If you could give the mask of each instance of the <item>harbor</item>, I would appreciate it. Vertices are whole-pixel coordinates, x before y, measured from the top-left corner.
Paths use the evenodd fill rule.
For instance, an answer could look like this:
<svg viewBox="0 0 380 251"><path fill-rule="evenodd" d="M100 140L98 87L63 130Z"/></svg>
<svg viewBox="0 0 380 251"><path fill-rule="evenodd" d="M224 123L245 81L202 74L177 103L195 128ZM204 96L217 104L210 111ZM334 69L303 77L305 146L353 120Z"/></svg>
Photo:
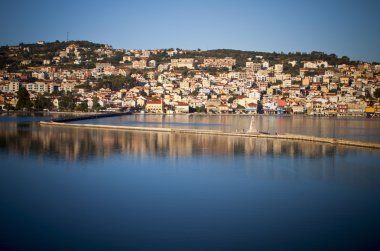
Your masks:
<svg viewBox="0 0 380 251"><path fill-rule="evenodd" d="M191 129L189 128L169 128L134 126L117 125L93 124L65 123L68 122L87 119L92 119L92 115L91 117L78 117L70 119L49 121L40 121L40 126L76 127L94 129L100 129L142 132L167 133L209 135L214 135L230 137L262 138L278 140L305 141L320 143L358 147L374 149L380 149L380 143L374 142L366 142L346 139L342 139L327 137L321 137L305 135L293 134L289 133L279 134L278 133L272 134L265 132L259 132L256 128L254 119L252 119L248 130L232 132L225 132L218 130ZM116 114L112 114L112 116L120 116L125 114L117 113ZM107 115L111 117L111 114Z"/></svg>

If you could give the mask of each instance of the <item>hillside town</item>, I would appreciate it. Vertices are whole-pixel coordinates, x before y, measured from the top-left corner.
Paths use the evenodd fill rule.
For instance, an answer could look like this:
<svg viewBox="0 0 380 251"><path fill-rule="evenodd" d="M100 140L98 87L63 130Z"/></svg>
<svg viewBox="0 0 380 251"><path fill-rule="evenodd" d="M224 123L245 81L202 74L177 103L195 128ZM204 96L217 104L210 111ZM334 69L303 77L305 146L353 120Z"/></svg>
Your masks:
<svg viewBox="0 0 380 251"><path fill-rule="evenodd" d="M22 44L15 46L2 46L0 52L0 106L3 111L21 110L48 111L113 111L128 110L141 113L160 113L173 114L177 113L242 114L303 114L313 116L380 116L380 64L352 61L318 52L306 53L271 53L228 51L211 51L174 49L138 50L115 49L111 46L76 41L48 43L40 40L34 44ZM234 58L231 53L238 55Z"/></svg>

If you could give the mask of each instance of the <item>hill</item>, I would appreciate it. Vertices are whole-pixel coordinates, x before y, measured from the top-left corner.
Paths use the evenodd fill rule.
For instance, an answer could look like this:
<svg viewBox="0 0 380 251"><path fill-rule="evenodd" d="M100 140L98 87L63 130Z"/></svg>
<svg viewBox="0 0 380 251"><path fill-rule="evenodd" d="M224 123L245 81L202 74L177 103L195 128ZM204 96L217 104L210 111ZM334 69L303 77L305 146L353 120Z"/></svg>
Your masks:
<svg viewBox="0 0 380 251"><path fill-rule="evenodd" d="M74 41L62 42L57 41L53 42L40 44L24 44L22 43L17 46L4 46L0 47L0 69L7 69L11 71L24 70L22 60L31 60L26 64L29 66L38 66L43 65L43 60L49 60L53 61L53 58L60 55L66 48L72 45L76 46L79 54L82 55L80 63L72 64L76 56L72 54L65 57L59 63L60 67L73 68L93 68L96 62L106 62L118 65L124 54L124 50L115 50L111 47L103 44L99 44L87 41ZM246 51L230 49L219 49L203 51L201 50L185 50L177 49L182 52L170 57L167 52L175 49L164 49L155 54L151 54L149 60L154 59L158 64L166 62L170 62L170 58L191 57L195 58L214 57L218 58L231 57L237 60L236 69L244 67L246 62L249 58L253 61L261 61L261 57L272 65L282 63L286 69L288 62L294 60L298 62L297 68L302 67L301 61L309 61L320 60L327 61L329 65L348 64L356 64L359 62L351 61L347 56L339 57L334 54L327 54L323 52L314 51L310 53L300 52L281 53L273 52ZM111 53L104 55L103 60L100 54L94 51L105 48Z"/></svg>

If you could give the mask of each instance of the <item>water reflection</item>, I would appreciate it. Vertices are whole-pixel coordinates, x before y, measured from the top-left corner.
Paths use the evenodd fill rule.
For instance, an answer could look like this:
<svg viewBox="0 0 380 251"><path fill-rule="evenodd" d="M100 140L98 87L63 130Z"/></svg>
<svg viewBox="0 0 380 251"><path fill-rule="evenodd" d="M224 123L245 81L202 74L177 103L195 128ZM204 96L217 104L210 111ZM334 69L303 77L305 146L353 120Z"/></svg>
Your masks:
<svg viewBox="0 0 380 251"><path fill-rule="evenodd" d="M256 126L259 131L282 134L287 133L326 137L342 138L362 141L375 142L380 142L380 119L352 118L334 118L298 116L255 116ZM251 116L221 115L130 115L126 116L83 121L73 123L86 123L103 124L152 127L189 128L216 130L227 132L232 132L248 130L251 120Z"/></svg>
<svg viewBox="0 0 380 251"><path fill-rule="evenodd" d="M0 125L0 148L13 153L27 155L32 153L42 157L55 157L73 161L94 158L106 158L114 154L119 153L139 156L154 155L166 155L171 157L182 156L211 155L227 156L244 155L260 155L300 157L317 158L340 155L347 155L352 148L335 146L327 144L320 144L309 142L303 142L279 140L259 139L205 135L195 135L162 133L130 132L111 130L53 127L43 126L33 123L7 123Z"/></svg>

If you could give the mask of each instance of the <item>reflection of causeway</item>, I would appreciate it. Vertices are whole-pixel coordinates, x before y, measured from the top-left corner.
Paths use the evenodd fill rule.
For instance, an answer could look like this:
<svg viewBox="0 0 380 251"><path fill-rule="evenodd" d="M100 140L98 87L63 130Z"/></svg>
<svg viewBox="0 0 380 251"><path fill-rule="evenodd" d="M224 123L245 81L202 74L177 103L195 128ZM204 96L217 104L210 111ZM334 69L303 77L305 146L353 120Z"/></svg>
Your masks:
<svg viewBox="0 0 380 251"><path fill-rule="evenodd" d="M110 130L51 127L39 127L36 125L7 124L7 126L2 125L0 129L0 144L1 148L17 153L21 153L27 155L30 151L40 156L48 155L73 160L109 156L115 153L122 153L134 155L163 155L174 156L217 155L281 155L294 157L303 156L314 158L337 154L345 154L348 148L335 146L327 144L317 144L310 142L302 142L279 140L201 135L137 132L116 131Z"/></svg>

